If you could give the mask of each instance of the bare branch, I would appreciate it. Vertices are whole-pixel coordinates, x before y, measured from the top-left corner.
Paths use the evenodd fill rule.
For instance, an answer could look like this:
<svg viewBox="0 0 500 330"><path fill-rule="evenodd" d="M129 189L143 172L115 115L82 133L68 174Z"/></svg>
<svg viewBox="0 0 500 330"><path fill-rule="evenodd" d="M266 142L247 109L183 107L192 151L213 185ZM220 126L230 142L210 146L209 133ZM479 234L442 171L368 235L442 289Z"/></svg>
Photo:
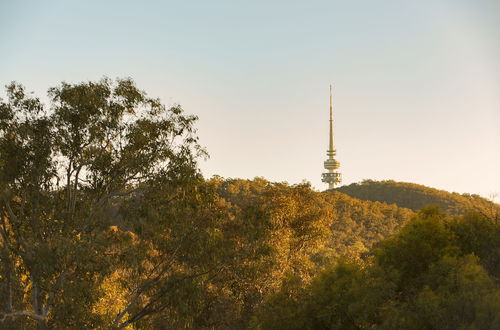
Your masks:
<svg viewBox="0 0 500 330"><path fill-rule="evenodd" d="M168 264L163 267L159 273L152 280L150 277L163 263L162 261L156 266L153 269L147 276L148 278L144 281L142 285L138 286L133 292L134 292L131 298L129 303L124 310L117 315L114 321L113 326L117 327L123 317L133 306L145 290L149 287L154 283L160 280L161 276L172 266L174 261L176 260L176 256L180 248L181 244L179 244L174 251L172 255Z"/></svg>
<svg viewBox="0 0 500 330"><path fill-rule="evenodd" d="M130 324L138 321L146 316L162 310L166 308L166 304L161 304L157 307L152 307L166 294L169 287L163 287L156 296L155 298L150 300L141 310L124 322L120 324L116 324L116 319L114 326L119 328L123 328ZM190 274L171 283L171 285L177 283L198 277L206 275L216 270L216 274L220 273L220 271L225 267L220 265L199 273Z"/></svg>
<svg viewBox="0 0 500 330"><path fill-rule="evenodd" d="M7 212L12 220L14 224L14 226L12 226L14 234L15 235L18 242L24 249L26 252L26 243L19 233L17 233L15 229L19 227L20 225L19 221L17 217L14 213L14 212L10 206L10 202L8 200L4 199L5 207L7 210Z"/></svg>
<svg viewBox="0 0 500 330"><path fill-rule="evenodd" d="M54 286L52 290L49 294L47 301L45 305L42 309L42 315L47 316L49 309L50 308L57 293L60 289L66 277L68 272L68 268L66 268L58 277Z"/></svg>
<svg viewBox="0 0 500 330"><path fill-rule="evenodd" d="M38 313L42 312L41 311L39 298L40 298L39 286L36 280L32 278L32 287L31 291L32 299L32 308Z"/></svg>
<svg viewBox="0 0 500 330"><path fill-rule="evenodd" d="M2 255L0 259L3 259L5 266L4 278L5 278L7 286L7 290L6 305L7 312L11 312L12 310L12 273L13 271L12 262L9 251L5 249L2 249Z"/></svg>
<svg viewBox="0 0 500 330"><path fill-rule="evenodd" d="M24 311L15 311L7 313L1 313L0 311L0 322L4 322L7 318L13 318L19 316L24 316L40 321L45 321L46 317L42 315L35 313L22 310Z"/></svg>

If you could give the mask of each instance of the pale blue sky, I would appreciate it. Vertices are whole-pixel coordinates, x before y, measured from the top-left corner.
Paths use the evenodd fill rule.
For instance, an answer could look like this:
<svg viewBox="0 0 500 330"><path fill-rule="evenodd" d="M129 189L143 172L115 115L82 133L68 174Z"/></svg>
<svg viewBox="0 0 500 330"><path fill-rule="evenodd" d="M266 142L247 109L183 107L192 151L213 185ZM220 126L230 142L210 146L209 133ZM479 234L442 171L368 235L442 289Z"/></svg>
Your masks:
<svg viewBox="0 0 500 330"><path fill-rule="evenodd" d="M61 81L76 82L103 77L133 77L139 87L168 104L179 103L189 112L199 115L199 136L212 157L201 165L204 174L246 178L262 176L270 180L297 183L305 179L318 189L326 188L320 180L328 142L328 85L333 82L336 145L345 184L368 178L414 182L451 191L477 193L487 197L494 192L500 193L500 0L388 1L82 1L0 1L0 84L4 85L15 79L40 95Z"/></svg>

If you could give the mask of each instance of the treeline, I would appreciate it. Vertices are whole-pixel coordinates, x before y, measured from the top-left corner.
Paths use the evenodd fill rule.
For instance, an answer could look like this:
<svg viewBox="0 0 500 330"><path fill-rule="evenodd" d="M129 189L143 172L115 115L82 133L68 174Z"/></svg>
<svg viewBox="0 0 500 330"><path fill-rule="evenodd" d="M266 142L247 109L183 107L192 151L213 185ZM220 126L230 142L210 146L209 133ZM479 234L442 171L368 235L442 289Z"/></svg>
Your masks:
<svg viewBox="0 0 500 330"><path fill-rule="evenodd" d="M342 259L324 269L308 284L293 275L284 281L280 291L269 297L253 321L252 326L258 329L450 329L496 329L500 327L500 288L498 281L500 266L500 228L498 219L489 219L477 214L452 219L436 209L424 209L396 235L379 243L373 250L370 258L358 262Z"/></svg>
<svg viewBox="0 0 500 330"><path fill-rule="evenodd" d="M477 212L489 214L494 213L499 211L499 205L492 202L477 195L452 193L412 183L396 182L391 180L381 181L365 180L360 183L355 183L337 188L336 190L358 199L383 202L389 204L395 204L401 207L405 207L416 211L429 205L438 205L442 209L451 214L458 215L468 212Z"/></svg>
<svg viewBox="0 0 500 330"><path fill-rule="evenodd" d="M194 127L196 117L186 115L179 106L168 108L136 88L132 80L104 80L73 85L65 83L48 91L52 103L47 107L17 84L8 85L6 101L0 101L0 328L27 329L113 329L168 329L399 328L457 328L464 327L484 329L498 325L498 279L500 238L498 217L479 213L453 217L432 209L418 213L394 204L359 200L339 192L316 192L307 184L292 185L270 182L259 178L252 180L213 178L206 180L198 173L197 160L206 154L198 143Z"/></svg>

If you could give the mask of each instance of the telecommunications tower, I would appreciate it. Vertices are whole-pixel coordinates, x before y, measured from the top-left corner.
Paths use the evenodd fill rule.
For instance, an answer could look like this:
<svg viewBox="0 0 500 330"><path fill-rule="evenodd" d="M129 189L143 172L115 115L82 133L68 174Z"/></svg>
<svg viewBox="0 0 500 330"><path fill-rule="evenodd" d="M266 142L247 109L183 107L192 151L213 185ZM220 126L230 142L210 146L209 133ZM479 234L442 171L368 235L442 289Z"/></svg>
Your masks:
<svg viewBox="0 0 500 330"><path fill-rule="evenodd" d="M327 152L328 159L324 163L324 168L329 172L322 173L322 182L328 183L328 190L333 190L337 184L341 183L341 174L337 170L341 164L333 157L336 155L336 151L334 147L333 129L332 108L332 87L330 84L330 108L329 131L329 148Z"/></svg>

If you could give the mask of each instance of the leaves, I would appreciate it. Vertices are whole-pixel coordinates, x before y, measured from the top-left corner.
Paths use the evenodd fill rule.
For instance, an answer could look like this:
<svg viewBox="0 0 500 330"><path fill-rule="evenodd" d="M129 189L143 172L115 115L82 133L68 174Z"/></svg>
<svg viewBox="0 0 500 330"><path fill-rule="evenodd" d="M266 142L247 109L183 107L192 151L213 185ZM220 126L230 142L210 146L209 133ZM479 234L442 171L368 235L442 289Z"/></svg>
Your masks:
<svg viewBox="0 0 500 330"><path fill-rule="evenodd" d="M131 79L103 80L76 84L63 83L49 90L50 104L46 106L16 82L7 87L7 101L0 101L0 324L8 328L144 328L257 329L464 328L497 328L500 314L498 278L500 237L497 206L475 197L439 192L420 186L390 182L375 183L370 181L338 189L369 200L360 200L338 192L316 192L307 184L272 183L261 178L250 180L214 178L205 181L198 169L197 160L207 156L195 133L196 116L186 115L179 105L168 108L136 87ZM408 208L430 201L443 204L446 212L430 207L416 213ZM478 212L461 216L453 215L467 209Z"/></svg>
<svg viewBox="0 0 500 330"><path fill-rule="evenodd" d="M100 81L76 84L64 83L49 90L52 106L46 107L36 98L25 92L24 87L14 83L7 87L8 101L0 103L0 175L2 191L2 225L3 277L11 279L4 291L13 305L10 309L32 311L40 323L58 327L58 324L80 326L97 323L95 316L87 313L98 298L98 287L116 268L124 250L117 252L122 246L120 235L110 235L105 228L123 225L125 220L119 210L125 198L139 197L167 182L174 182L171 197L198 178L196 159L202 150L194 135L195 116L185 116L180 107L167 109L156 99L152 99L136 88L131 79L112 80L105 78ZM15 298L25 292L30 298ZM32 314L18 313L19 317ZM133 254L138 257L142 252Z"/></svg>
<svg viewBox="0 0 500 330"><path fill-rule="evenodd" d="M355 262L342 260L324 270L309 283L295 284L293 292L288 285L284 285L279 292L269 298L252 323L255 329L274 329L284 324L288 328L313 329L362 329L369 328L392 329L463 329L467 328L488 329L498 328L500 320L500 289L495 277L481 265L481 259L470 252L470 246L458 234L463 230L462 225L469 226L472 217L476 225L467 233L472 236L483 234L483 230L493 220L480 215L467 215L458 219L452 219L433 209L425 209L396 235L380 243L375 250L375 255L371 262L360 264Z"/></svg>

